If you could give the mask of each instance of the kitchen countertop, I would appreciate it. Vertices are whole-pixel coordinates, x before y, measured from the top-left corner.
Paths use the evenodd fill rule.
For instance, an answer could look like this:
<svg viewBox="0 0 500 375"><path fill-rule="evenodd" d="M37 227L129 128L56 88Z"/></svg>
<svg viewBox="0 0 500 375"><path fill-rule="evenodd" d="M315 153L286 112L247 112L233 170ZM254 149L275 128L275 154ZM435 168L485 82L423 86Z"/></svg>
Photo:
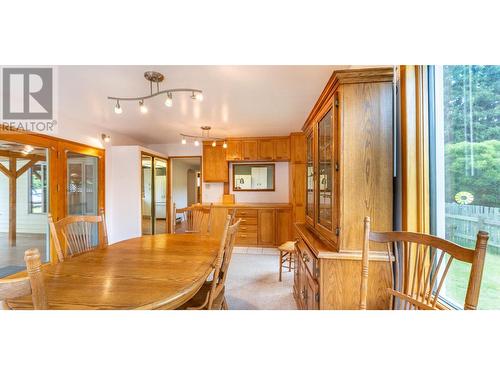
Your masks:
<svg viewBox="0 0 500 375"><path fill-rule="evenodd" d="M225 208L290 208L293 206L289 203L243 203L245 202L237 203L233 203L227 204L219 202L215 203L213 203L213 207L218 208L218 207ZM205 206L209 206L211 204L207 203L202 204Z"/></svg>

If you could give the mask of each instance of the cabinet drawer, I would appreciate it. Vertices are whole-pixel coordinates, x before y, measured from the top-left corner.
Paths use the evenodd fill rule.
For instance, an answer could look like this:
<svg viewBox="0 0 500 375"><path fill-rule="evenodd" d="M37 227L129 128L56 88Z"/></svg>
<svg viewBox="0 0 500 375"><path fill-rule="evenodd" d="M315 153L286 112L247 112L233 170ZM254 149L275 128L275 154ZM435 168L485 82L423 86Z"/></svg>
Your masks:
<svg viewBox="0 0 500 375"><path fill-rule="evenodd" d="M306 244L301 240L295 244L298 251L297 253L300 257L305 267L308 271L311 276L315 280L319 278L319 264L318 260L311 252L308 248Z"/></svg>
<svg viewBox="0 0 500 375"><path fill-rule="evenodd" d="M236 217L244 218L245 217L252 217L256 218L257 216L257 209L237 209L236 213Z"/></svg>
<svg viewBox="0 0 500 375"><path fill-rule="evenodd" d="M239 219L241 219L241 226L248 226L250 225L257 226L257 217L252 217L238 216Z"/></svg>
<svg viewBox="0 0 500 375"><path fill-rule="evenodd" d="M238 233L257 233L257 225L240 225L238 229Z"/></svg>
<svg viewBox="0 0 500 375"><path fill-rule="evenodd" d="M257 244L257 232L251 233L244 233L238 232L236 239L236 243L239 244L246 244L253 245Z"/></svg>

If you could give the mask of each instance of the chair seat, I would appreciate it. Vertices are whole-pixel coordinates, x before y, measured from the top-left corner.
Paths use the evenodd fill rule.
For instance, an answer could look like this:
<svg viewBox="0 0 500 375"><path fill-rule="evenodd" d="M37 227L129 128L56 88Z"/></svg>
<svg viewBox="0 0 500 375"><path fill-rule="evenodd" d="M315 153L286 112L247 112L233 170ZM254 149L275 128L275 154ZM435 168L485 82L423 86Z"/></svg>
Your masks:
<svg viewBox="0 0 500 375"><path fill-rule="evenodd" d="M295 251L295 241L287 241L278 247L278 248L280 251L293 252Z"/></svg>
<svg viewBox="0 0 500 375"><path fill-rule="evenodd" d="M206 299L211 287L212 281L206 281L197 293L188 301L177 309L181 310L185 310L189 308L199 307L204 303ZM222 310L222 305L224 298L225 286L217 297L213 300L212 310Z"/></svg>

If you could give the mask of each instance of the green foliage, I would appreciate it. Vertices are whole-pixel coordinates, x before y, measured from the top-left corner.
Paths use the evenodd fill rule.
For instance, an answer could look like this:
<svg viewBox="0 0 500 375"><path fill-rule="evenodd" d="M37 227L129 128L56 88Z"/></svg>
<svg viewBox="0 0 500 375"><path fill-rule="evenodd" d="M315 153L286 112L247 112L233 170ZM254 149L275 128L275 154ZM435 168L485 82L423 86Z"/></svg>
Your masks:
<svg viewBox="0 0 500 375"><path fill-rule="evenodd" d="M454 197L457 192L464 191L471 192L474 196L474 205L479 205L493 207L500 207L500 140L489 140L478 143L463 142L445 145L446 197L446 202L454 202Z"/></svg>
<svg viewBox="0 0 500 375"><path fill-rule="evenodd" d="M471 142L480 142L493 139L500 140L500 66L485 66L475 65L471 66L456 65L452 66L445 66L443 70L444 100L445 143L454 143L466 141Z"/></svg>

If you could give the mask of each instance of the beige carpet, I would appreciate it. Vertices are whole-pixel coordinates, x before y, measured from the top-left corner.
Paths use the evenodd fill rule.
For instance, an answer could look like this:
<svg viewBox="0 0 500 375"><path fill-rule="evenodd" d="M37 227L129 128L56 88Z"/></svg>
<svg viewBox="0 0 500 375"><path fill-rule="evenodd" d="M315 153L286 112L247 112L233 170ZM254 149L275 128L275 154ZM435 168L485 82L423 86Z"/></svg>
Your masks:
<svg viewBox="0 0 500 375"><path fill-rule="evenodd" d="M226 297L230 310L296 310L296 305L292 294L293 278L293 272L283 272L283 282L278 282L278 270L279 256L275 254L271 255L262 253L258 254L240 253L235 253L232 258L226 282Z"/></svg>

